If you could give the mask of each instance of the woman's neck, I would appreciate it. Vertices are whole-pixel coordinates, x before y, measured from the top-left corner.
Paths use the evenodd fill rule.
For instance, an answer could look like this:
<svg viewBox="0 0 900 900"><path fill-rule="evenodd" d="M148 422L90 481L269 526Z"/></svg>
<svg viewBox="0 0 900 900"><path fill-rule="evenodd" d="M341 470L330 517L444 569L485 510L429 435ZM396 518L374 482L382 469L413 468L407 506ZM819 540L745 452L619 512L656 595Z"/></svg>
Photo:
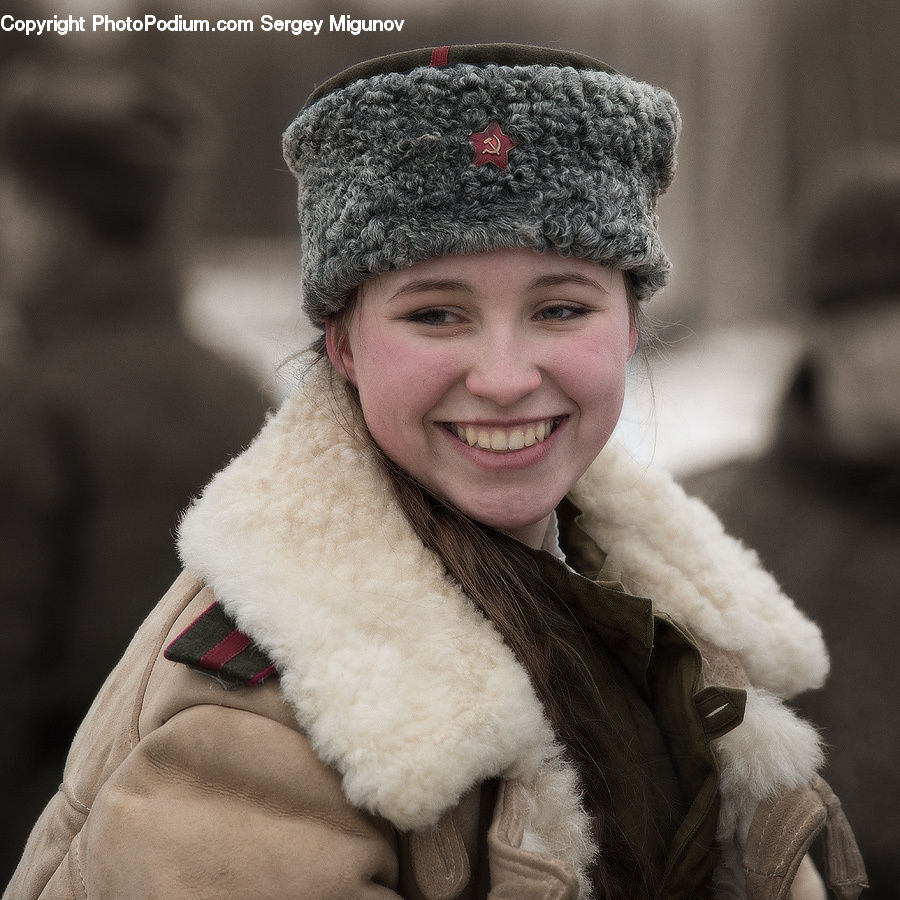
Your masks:
<svg viewBox="0 0 900 900"><path fill-rule="evenodd" d="M527 525L511 529L504 529L505 532L527 546L533 549L541 549L543 545L549 524L553 514L552 513L537 522Z"/></svg>

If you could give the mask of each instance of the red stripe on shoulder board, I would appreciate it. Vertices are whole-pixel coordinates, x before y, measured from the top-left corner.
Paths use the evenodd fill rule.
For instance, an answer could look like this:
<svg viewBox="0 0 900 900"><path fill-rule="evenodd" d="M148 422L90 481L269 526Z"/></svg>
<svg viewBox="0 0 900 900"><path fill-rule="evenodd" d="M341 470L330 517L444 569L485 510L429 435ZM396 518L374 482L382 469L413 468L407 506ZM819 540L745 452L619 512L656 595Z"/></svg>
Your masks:
<svg viewBox="0 0 900 900"><path fill-rule="evenodd" d="M450 46L437 47L432 49L430 64L433 67L443 67L447 65L449 56Z"/></svg>
<svg viewBox="0 0 900 900"><path fill-rule="evenodd" d="M248 683L250 685L254 685L262 681L274 672L276 668L274 664L270 664L251 678Z"/></svg>
<svg viewBox="0 0 900 900"><path fill-rule="evenodd" d="M221 670L229 661L242 652L251 644L251 639L240 631L235 629L215 646L203 655L199 661L200 666L215 671Z"/></svg>

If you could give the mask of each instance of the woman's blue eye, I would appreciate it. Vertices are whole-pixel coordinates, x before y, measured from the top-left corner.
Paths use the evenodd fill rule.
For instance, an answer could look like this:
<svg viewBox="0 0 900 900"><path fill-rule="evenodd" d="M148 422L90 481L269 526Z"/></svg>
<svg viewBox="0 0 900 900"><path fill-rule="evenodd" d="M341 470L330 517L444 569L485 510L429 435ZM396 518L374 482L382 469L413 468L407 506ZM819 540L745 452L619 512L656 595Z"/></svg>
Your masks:
<svg viewBox="0 0 900 900"><path fill-rule="evenodd" d="M586 311L583 307L557 305L546 307L539 312L539 317L546 321L563 321L584 315Z"/></svg>
<svg viewBox="0 0 900 900"><path fill-rule="evenodd" d="M414 312L408 317L412 321L428 325L441 325L450 323L453 319L453 314L446 310L436 308L434 309L427 309Z"/></svg>

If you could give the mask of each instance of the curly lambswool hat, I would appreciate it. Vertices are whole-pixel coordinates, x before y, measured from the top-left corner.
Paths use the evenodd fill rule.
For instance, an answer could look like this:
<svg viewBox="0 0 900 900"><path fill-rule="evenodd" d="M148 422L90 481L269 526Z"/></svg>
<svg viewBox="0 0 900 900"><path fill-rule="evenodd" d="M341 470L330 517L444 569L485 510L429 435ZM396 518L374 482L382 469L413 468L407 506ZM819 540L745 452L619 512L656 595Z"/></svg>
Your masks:
<svg viewBox="0 0 900 900"><path fill-rule="evenodd" d="M601 62L577 53L509 44L488 44L416 50L368 61L338 74L315 91L283 136L284 155L299 184L299 210L305 311L316 326L343 307L352 289L368 277L442 255L516 247L549 250L611 264L629 272L638 298L646 299L666 282L669 266L657 230L656 201L672 182L680 120L673 98L663 90L625 77Z"/></svg>

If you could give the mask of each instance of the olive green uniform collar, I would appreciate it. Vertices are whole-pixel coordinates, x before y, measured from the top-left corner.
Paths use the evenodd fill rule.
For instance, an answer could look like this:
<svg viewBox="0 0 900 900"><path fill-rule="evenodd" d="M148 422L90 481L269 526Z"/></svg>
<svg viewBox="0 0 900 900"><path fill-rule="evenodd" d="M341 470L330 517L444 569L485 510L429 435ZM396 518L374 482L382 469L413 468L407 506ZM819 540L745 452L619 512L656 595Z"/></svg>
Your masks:
<svg viewBox="0 0 900 900"><path fill-rule="evenodd" d="M590 722L592 702L602 702L622 730L614 736L598 728L592 739L604 745L604 755L615 769L608 779L615 818L623 835L651 876L661 898L712 896L711 879L718 855L715 838L720 805L718 770L709 741L737 727L743 719L745 692L704 686L700 653L688 631L665 616L654 614L653 601L627 593L612 560L583 529L579 507L566 498L557 509L559 544L565 556L565 563L546 550L531 551L543 577L575 619L569 640L583 638L581 650L601 695L594 700L576 695L571 699L577 714ZM561 672L573 684L581 679Z"/></svg>

